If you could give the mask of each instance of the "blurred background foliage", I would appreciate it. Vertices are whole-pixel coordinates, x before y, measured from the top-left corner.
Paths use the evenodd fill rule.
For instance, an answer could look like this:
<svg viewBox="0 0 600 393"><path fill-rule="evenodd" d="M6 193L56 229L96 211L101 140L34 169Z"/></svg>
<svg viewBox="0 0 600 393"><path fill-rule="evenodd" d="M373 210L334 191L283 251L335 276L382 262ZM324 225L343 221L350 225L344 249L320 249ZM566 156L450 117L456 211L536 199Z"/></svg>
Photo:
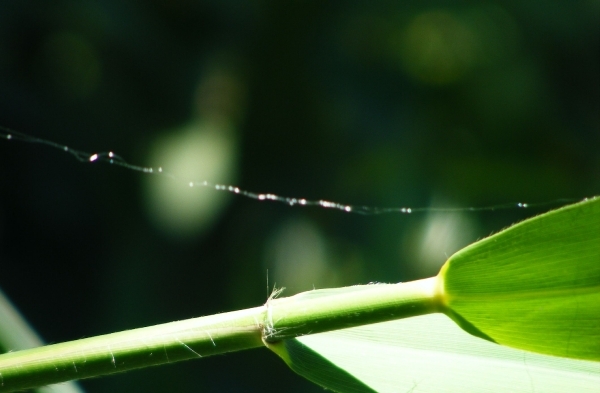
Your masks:
<svg viewBox="0 0 600 393"><path fill-rule="evenodd" d="M0 4L0 125L90 152L113 150L133 164L160 166L182 178L182 182L104 165L79 164L69 155L50 148L0 140L0 286L48 342L55 342L258 305L267 299L267 283L288 287L287 295L317 287L402 281L433 275L451 252L540 209L368 216L255 201L185 184L191 180L231 184L253 191L371 206L467 207L596 195L600 187L600 1L376 1L275 1L111 0L50 1L3 0ZM266 350L235 354L82 382L86 391L188 391L219 392L322 391L296 376Z"/></svg>

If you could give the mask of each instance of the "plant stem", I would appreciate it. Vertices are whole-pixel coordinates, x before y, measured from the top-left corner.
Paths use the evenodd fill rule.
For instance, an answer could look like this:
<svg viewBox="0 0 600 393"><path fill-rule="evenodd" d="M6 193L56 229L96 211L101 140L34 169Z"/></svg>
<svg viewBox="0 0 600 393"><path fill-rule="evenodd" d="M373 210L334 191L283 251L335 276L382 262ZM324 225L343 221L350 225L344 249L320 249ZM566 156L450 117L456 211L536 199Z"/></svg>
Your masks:
<svg viewBox="0 0 600 393"><path fill-rule="evenodd" d="M427 314L440 311L440 290L437 277L397 284L374 284L332 289L315 290L301 293L291 297L267 301L267 318L265 322L265 341L270 342L311 334Z"/></svg>
<svg viewBox="0 0 600 393"><path fill-rule="evenodd" d="M0 346L5 349L18 350L38 347L44 345L43 341L37 333L19 312L0 288ZM77 384L73 382L38 388L38 393L81 393L83 392Z"/></svg>
<svg viewBox="0 0 600 393"><path fill-rule="evenodd" d="M4 354L0 356L0 392L13 391L71 380L92 377L126 371L133 369L250 348L262 346L260 321L265 311L264 306L256 308L175 322L149 327L131 330Z"/></svg>
<svg viewBox="0 0 600 393"><path fill-rule="evenodd" d="M270 299L264 306L238 311L158 325L0 355L0 393L50 384L126 371L134 369L262 346L286 338L425 314L438 311L438 296L437 277L407 283L367 285L305 292L288 298Z"/></svg>

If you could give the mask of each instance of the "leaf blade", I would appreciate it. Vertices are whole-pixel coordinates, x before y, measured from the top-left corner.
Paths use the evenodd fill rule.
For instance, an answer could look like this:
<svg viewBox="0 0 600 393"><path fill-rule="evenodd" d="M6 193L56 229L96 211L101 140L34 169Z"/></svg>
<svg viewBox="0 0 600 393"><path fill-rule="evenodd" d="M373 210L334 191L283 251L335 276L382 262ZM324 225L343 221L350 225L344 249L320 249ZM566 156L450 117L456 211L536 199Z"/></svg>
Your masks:
<svg viewBox="0 0 600 393"><path fill-rule="evenodd" d="M536 392L561 393L566 391L595 392L600 384L600 363L562 358L538 354L497 345L467 334L442 313L422 316L301 337L294 339L313 352L377 392L414 392L449 393L471 391L502 392ZM296 363L300 358L300 352L287 352L289 366L301 375L314 381L315 368L305 363L300 371ZM345 390L339 380L327 385L321 378L320 385L338 392L354 392L350 389Z"/></svg>
<svg viewBox="0 0 600 393"><path fill-rule="evenodd" d="M500 344L557 356L600 361L600 198L583 202L568 206L525 221L462 249L450 258L440 273L444 283L443 296L451 317L468 331L478 336L488 338ZM466 320L473 326L466 327L461 323Z"/></svg>

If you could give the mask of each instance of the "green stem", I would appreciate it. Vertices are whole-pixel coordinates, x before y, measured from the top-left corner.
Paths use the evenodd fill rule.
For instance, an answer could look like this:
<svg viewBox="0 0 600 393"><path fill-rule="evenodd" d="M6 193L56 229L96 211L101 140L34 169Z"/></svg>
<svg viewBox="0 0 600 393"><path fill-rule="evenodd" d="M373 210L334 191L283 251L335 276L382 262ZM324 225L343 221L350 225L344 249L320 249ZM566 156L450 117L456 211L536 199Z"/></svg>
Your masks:
<svg viewBox="0 0 600 393"><path fill-rule="evenodd" d="M7 392L62 382L67 380L80 379L121 372L143 367L168 363L227 352L262 346L260 321L265 311L264 306L250 309L181 321L105 335L4 354L0 356L0 392Z"/></svg>
<svg viewBox="0 0 600 393"><path fill-rule="evenodd" d="M427 314L441 311L437 276L432 278L397 284L375 284L333 289L314 290L286 298L267 301L267 318L265 322L265 339L268 343L308 334L312 334Z"/></svg>
<svg viewBox="0 0 600 393"><path fill-rule="evenodd" d="M126 331L0 355L0 392L12 391L77 379L87 378L172 362L257 347L291 337L339 329L436 312L439 304L437 277L408 283L367 285L335 289L309 291L287 298L271 299L263 306L249 309Z"/></svg>
<svg viewBox="0 0 600 393"><path fill-rule="evenodd" d="M37 333L19 312L0 288L0 346L5 349L16 350L20 350L38 347L44 345L43 341ZM83 393L82 389L74 382L69 382L45 387L41 387L36 391L39 393Z"/></svg>

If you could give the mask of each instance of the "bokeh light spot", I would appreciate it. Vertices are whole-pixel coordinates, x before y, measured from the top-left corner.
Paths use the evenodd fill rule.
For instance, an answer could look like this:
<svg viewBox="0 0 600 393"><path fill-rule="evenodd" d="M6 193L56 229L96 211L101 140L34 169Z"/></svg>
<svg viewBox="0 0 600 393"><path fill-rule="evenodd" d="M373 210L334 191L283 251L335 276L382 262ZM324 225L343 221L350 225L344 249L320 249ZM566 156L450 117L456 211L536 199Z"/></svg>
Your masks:
<svg viewBox="0 0 600 393"><path fill-rule="evenodd" d="M452 83L460 79L475 62L476 53L476 37L474 33L466 24L449 12L437 10L435 11L428 11L418 15L410 22L404 32L404 36L401 42L402 47L400 51L406 72L416 79L427 84L442 85Z"/></svg>
<svg viewBox="0 0 600 393"><path fill-rule="evenodd" d="M331 266L327 240L315 224L306 219L293 219L285 222L277 228L267 243L265 263L270 275L270 282L275 282L278 287L285 287L288 295L317 288L329 287L337 285L337 271Z"/></svg>
<svg viewBox="0 0 600 393"><path fill-rule="evenodd" d="M436 275L445 261L454 253L475 240L479 230L477 221L467 212L438 212L432 211L426 215L421 223L413 227L408 232L401 247L401 253L405 255L406 259L412 262L411 270L419 277L427 277ZM436 206L442 206L447 204L436 204Z"/></svg>
<svg viewBox="0 0 600 393"><path fill-rule="evenodd" d="M227 128L221 123L211 123L195 121L180 129L169 134L156 138L149 155L152 163L160 164L166 173L187 181L189 185L200 184L204 181L214 182L219 181L229 183L235 181L237 148L233 130ZM232 195L204 187L183 187L165 176L148 176L146 182L146 204L148 212L156 227L171 237L186 239L198 234L212 223L222 210Z"/></svg>

